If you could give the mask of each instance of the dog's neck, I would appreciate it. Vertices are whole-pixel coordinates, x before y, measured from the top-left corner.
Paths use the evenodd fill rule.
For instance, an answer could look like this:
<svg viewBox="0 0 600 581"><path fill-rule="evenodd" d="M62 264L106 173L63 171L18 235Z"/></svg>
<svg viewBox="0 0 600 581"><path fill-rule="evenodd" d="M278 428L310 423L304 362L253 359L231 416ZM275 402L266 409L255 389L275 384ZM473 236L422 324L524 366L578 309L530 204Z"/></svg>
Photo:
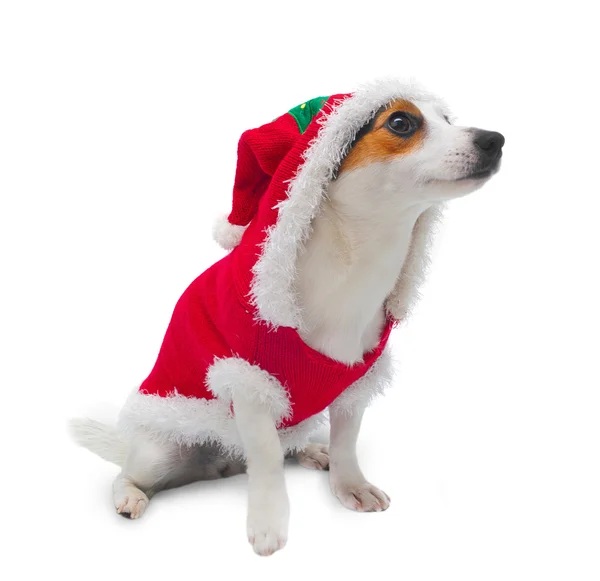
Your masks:
<svg viewBox="0 0 600 581"><path fill-rule="evenodd" d="M385 301L395 286L408 253L416 220L430 205L411 199L409 193L396 191L394 184L385 182L377 173L365 170L352 172L331 183L327 197L313 223L312 233L299 257L296 286L304 324L299 334L309 346L334 359L350 364L361 361L365 352L372 350L378 344L385 321Z"/></svg>

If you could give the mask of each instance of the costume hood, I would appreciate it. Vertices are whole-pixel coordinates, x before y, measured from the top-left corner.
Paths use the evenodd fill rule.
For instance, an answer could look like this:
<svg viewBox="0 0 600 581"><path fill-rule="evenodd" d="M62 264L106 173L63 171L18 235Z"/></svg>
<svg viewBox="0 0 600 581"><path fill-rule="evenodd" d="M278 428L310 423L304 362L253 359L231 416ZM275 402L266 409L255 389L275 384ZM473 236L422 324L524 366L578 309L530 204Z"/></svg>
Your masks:
<svg viewBox="0 0 600 581"><path fill-rule="evenodd" d="M311 233L311 224L318 212L329 185L360 129L371 120L380 108L397 99L432 101L447 111L446 105L438 98L415 85L395 80L387 80L365 85L355 92L315 98L296 107L268 124L245 132L240 139L231 213L216 224L213 237L227 250L236 249L241 288L247 287L247 296L256 311L256 318L276 328L280 326L302 329L303 323L294 286L298 253ZM430 236L441 209L435 206L423 213L416 223L410 250L395 288L386 301L386 312L399 321L406 316L415 297L425 271Z"/></svg>

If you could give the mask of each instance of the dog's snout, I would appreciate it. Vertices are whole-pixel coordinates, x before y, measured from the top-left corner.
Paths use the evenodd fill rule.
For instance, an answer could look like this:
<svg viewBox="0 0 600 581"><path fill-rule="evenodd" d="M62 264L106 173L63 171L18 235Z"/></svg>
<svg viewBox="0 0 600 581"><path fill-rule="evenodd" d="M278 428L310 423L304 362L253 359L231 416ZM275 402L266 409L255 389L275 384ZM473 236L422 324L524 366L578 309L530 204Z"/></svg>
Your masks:
<svg viewBox="0 0 600 581"><path fill-rule="evenodd" d="M505 142L505 139L503 135L497 132L480 130L477 133L474 140L475 145L487 156L491 158L496 158L499 154Z"/></svg>

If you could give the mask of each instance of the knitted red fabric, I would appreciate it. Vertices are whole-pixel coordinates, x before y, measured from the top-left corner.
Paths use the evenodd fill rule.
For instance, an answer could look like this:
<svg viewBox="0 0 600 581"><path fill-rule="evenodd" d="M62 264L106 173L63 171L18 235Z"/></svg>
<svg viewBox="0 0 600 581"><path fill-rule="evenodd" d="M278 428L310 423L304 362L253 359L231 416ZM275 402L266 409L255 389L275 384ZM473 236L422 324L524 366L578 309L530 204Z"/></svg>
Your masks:
<svg viewBox="0 0 600 581"><path fill-rule="evenodd" d="M236 285L231 285L233 261L230 254L202 274L186 289L176 306L155 365L149 376L139 388L142 393L166 396L176 391L181 396L212 399L213 395L205 384L206 372L216 357L240 357L270 373L286 388L292 407L292 416L282 422L282 427L291 426L323 410L350 385L363 376L380 355L388 339L393 322L389 320L377 349L365 356L364 362L351 366L333 360L306 345L294 329L287 327L270 330L265 324L254 321L252 309L236 291Z"/></svg>
<svg viewBox="0 0 600 581"><path fill-rule="evenodd" d="M304 343L295 329L288 327L270 328L267 323L258 319L256 310L249 300L252 278L252 269L260 255L268 227L276 223L278 212L277 204L286 198L289 183L303 162L303 154L319 131L320 112L301 135L294 117L287 114L264 126L245 132L241 138L238 150L239 159L234 186L234 209L229 219L232 224L249 225L238 247L194 280L178 301L153 370L140 387L140 392L164 397L174 392L187 397L213 399L213 395L206 385L206 373L215 358L240 357L273 375L287 389L293 414L283 422L282 427L294 425L322 411L347 388L366 373L382 353L395 321L389 317L377 348L364 356L364 361L351 366L336 361L316 351ZM344 99L347 95L334 95L327 101L324 110L336 100Z"/></svg>
<svg viewBox="0 0 600 581"><path fill-rule="evenodd" d="M286 114L272 122L257 129L252 129L244 132L239 140L237 166L233 192L234 201L232 211L228 218L229 223L246 226L256 214L259 201L269 185L271 178L275 172L278 164L292 146L298 137L298 126L291 115Z"/></svg>

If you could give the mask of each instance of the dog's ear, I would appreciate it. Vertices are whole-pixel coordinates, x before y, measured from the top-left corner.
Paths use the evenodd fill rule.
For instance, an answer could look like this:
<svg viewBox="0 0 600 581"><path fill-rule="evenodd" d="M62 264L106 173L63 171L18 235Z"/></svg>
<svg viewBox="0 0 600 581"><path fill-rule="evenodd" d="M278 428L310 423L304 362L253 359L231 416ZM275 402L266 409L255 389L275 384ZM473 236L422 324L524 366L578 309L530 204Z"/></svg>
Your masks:
<svg viewBox="0 0 600 581"><path fill-rule="evenodd" d="M362 126L356 134L354 138L346 147L341 156L340 162L333 172L332 181L337 179L341 165L356 143L372 130L376 120L380 113L381 113L387 109L387 105L384 105L375 112L366 124Z"/></svg>

